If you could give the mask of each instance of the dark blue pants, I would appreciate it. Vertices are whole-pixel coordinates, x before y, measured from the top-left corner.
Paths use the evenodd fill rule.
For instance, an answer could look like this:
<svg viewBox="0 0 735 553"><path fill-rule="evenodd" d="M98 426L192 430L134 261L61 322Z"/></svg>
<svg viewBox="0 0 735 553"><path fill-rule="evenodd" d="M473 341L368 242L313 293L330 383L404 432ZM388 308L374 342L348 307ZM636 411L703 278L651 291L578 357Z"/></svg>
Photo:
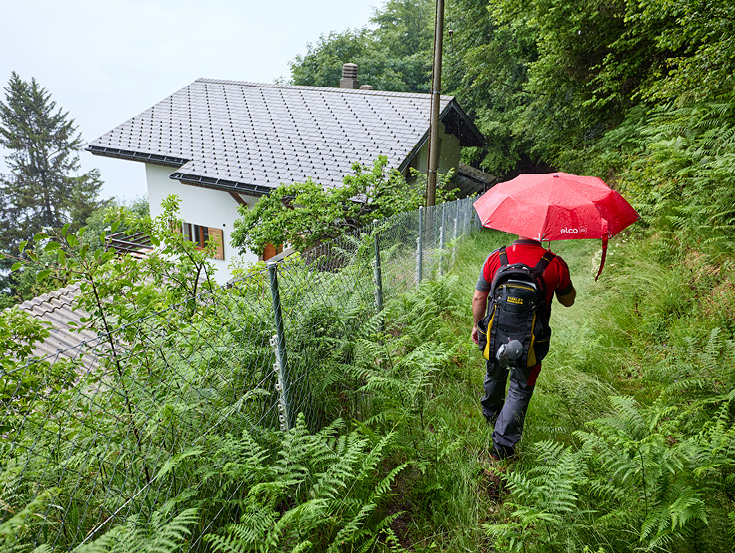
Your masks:
<svg viewBox="0 0 735 553"><path fill-rule="evenodd" d="M496 363L487 362L487 371L484 382L484 389L485 393L481 401L483 414L490 424L494 424L494 430L492 434L493 444L497 452L502 456L510 456L514 454L516 444L520 441L526 414L534 389L536 380L541 368L540 364L526 369L508 368L503 367ZM506 396L506 387L510 372L510 382Z"/></svg>

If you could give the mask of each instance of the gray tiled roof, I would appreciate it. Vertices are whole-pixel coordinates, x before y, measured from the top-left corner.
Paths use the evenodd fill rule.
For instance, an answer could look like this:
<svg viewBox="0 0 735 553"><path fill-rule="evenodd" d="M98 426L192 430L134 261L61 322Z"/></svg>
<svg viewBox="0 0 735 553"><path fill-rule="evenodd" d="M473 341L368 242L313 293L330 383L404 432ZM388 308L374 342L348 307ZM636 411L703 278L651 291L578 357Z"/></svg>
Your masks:
<svg viewBox="0 0 735 553"><path fill-rule="evenodd" d="M62 357L81 359L82 365L89 369L96 366L100 342L99 335L86 324L81 322L81 318L89 316L86 311L79 309L73 309L77 296L80 291L79 282L58 290L46 293L17 305L16 308L41 321L49 324L48 329L51 335L42 342L35 344L32 355L38 358L47 358L53 362L55 358ZM73 326L68 323L74 323L79 326Z"/></svg>
<svg viewBox="0 0 735 553"><path fill-rule="evenodd" d="M324 186L338 186L354 161L369 165L380 154L387 156L390 167L403 169L427 138L429 125L430 95L357 89L303 87L217 80L198 79L152 107L91 142L87 149L95 154L163 164L179 168L172 178L205 186L262 194L282 183L302 182L309 177ZM482 136L451 96L441 96L440 115L448 131L458 136L462 145L480 145Z"/></svg>

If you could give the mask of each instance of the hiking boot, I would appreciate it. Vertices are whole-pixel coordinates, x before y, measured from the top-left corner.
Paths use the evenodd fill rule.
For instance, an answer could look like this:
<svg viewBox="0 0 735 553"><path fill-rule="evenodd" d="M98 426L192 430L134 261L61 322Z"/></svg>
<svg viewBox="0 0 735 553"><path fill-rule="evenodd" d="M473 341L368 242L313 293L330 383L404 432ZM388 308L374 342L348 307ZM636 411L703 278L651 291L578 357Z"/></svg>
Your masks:
<svg viewBox="0 0 735 553"><path fill-rule="evenodd" d="M515 458L516 454L514 450L510 448L501 446L499 447L493 446L488 455L493 459L497 461L504 460L510 460Z"/></svg>
<svg viewBox="0 0 735 553"><path fill-rule="evenodd" d="M491 460L496 461L500 461L504 459L504 458L498 450L494 447L489 451L488 455Z"/></svg>

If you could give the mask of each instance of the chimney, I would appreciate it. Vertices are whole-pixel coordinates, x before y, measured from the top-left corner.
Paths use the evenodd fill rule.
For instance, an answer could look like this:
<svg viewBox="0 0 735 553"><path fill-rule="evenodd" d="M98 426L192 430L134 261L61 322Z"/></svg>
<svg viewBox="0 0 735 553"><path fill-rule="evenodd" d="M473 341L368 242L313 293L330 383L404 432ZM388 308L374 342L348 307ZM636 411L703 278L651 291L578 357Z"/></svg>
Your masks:
<svg viewBox="0 0 735 553"><path fill-rule="evenodd" d="M343 65L342 78L340 81L340 88L349 88L356 89L361 87L357 78L358 72L358 66L353 63L347 63Z"/></svg>

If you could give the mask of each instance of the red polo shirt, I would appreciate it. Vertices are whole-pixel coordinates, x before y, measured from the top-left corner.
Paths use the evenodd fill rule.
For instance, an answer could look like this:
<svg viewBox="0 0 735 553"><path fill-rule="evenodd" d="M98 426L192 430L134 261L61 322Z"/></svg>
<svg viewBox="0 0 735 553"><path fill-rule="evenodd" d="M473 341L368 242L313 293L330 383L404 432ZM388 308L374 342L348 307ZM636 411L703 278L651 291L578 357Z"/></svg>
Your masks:
<svg viewBox="0 0 735 553"><path fill-rule="evenodd" d="M573 289L568 267L562 258L557 255L547 267L543 274L546 287L547 303L550 307L555 290L560 297L569 294ZM534 267L547 250L538 241L527 239L517 239L510 246L506 248L506 252L509 264L518 263L524 263L529 266ZM481 274L476 286L476 290L489 293L494 275L500 267L499 249L490 254L483 266Z"/></svg>

